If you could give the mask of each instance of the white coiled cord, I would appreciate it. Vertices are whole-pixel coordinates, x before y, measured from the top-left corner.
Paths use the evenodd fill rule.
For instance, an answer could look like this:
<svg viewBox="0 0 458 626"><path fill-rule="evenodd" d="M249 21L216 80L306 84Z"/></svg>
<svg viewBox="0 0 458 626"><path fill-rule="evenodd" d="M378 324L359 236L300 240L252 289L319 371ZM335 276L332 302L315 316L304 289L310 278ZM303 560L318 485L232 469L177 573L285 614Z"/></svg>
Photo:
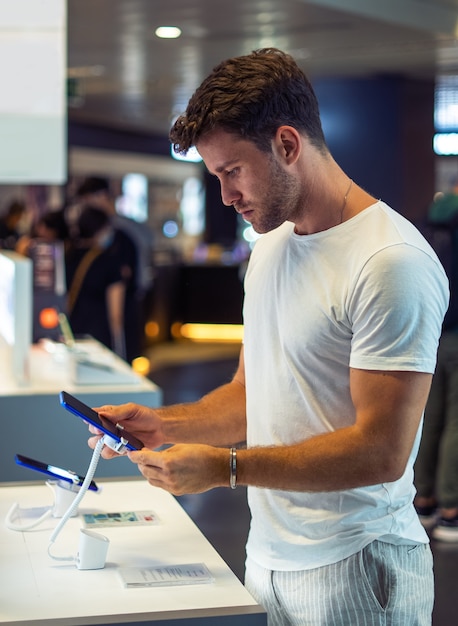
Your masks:
<svg viewBox="0 0 458 626"><path fill-rule="evenodd" d="M105 437L102 437L97 443L94 449L91 461L85 478L78 494L68 509L63 516L51 535L48 547L48 555L55 560L64 561L75 561L76 557L72 556L62 557L57 557L51 553L51 548L57 537L68 520L74 513L89 487L95 473L99 461L103 446L106 444Z"/></svg>

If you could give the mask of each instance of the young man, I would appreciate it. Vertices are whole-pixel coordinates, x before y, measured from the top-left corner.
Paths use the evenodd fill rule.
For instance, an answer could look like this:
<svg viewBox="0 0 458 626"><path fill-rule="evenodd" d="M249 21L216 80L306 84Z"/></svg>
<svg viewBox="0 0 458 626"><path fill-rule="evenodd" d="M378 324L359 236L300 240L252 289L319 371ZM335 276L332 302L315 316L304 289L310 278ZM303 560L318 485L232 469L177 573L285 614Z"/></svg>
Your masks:
<svg viewBox="0 0 458 626"><path fill-rule="evenodd" d="M252 521L247 547L246 586L268 612L270 625L430 625L433 600L432 559L426 534L413 508L413 465L419 443L422 417L430 386L448 293L447 277L433 251L411 223L351 181L330 155L323 136L316 98L309 82L291 57L274 48L222 62L199 87L171 131L171 140L178 152L196 145L209 171L219 179L224 203L235 208L262 236L251 255L245 281L244 342L234 380L191 404L152 409L132 404L98 409L103 416L117 422L140 438L148 448L128 454L149 482L176 494L201 492L219 486L247 485ZM152 451L163 443L177 444L161 451Z"/></svg>

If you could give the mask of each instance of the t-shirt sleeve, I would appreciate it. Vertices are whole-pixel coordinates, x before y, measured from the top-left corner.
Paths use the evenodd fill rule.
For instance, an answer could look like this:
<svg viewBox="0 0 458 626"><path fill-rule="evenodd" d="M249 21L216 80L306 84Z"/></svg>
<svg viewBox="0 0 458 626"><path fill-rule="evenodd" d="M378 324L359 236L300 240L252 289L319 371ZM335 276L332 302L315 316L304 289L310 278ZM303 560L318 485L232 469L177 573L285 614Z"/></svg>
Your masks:
<svg viewBox="0 0 458 626"><path fill-rule="evenodd" d="M387 247L373 255L360 272L349 299L349 314L353 332L350 359L350 366L358 369L419 371L433 373L435 369L437 349L444 316L448 306L449 294L447 278L438 260L419 248L404 243Z"/></svg>

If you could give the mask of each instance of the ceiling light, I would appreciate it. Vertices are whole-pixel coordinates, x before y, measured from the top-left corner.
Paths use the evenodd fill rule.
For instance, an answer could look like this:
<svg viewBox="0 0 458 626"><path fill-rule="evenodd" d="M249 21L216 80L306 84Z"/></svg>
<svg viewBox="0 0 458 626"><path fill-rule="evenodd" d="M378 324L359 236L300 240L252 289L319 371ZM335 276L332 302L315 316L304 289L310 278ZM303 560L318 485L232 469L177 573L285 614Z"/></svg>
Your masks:
<svg viewBox="0 0 458 626"><path fill-rule="evenodd" d="M173 39L180 37L181 33L181 29L177 27L171 26L159 26L155 31L156 36L160 38Z"/></svg>

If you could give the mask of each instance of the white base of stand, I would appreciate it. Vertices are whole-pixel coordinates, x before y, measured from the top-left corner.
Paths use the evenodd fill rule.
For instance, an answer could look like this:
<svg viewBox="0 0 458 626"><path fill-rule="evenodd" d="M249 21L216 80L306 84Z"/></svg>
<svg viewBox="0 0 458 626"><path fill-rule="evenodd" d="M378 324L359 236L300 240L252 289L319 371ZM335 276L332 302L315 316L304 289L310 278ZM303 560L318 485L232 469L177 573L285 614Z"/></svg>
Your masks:
<svg viewBox="0 0 458 626"><path fill-rule="evenodd" d="M85 570L100 569L104 568L109 544L108 538L98 533L88 530L80 529L79 549L76 561L77 561L77 568L81 570Z"/></svg>
<svg viewBox="0 0 458 626"><path fill-rule="evenodd" d="M77 485L73 485L64 481L47 481L48 486L52 488L54 492L55 500L51 515L56 518L62 518L72 504L78 494L80 487ZM75 517L78 513L77 507L70 517Z"/></svg>

